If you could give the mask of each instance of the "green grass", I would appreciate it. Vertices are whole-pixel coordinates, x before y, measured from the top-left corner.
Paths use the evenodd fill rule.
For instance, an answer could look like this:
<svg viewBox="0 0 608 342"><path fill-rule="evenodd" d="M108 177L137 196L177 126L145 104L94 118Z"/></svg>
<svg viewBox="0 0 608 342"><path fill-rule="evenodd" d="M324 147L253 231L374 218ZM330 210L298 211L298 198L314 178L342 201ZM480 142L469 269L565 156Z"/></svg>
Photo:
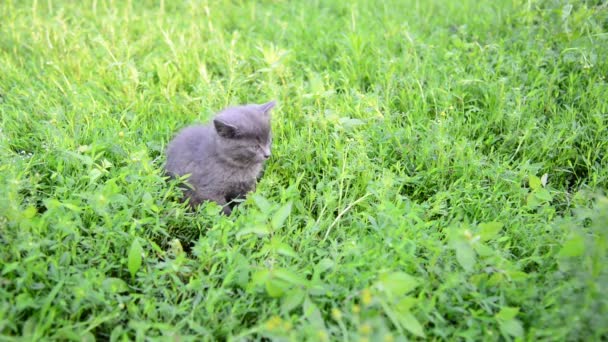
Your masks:
<svg viewBox="0 0 608 342"><path fill-rule="evenodd" d="M116 1L2 0L0 12L0 340L168 340L244 340L268 338L279 340L394 341L414 339L445 340L598 340L608 338L608 198L608 29L608 6L600 1L559 0L367 1ZM274 151L258 189L230 218L218 215L218 206L209 204L192 214L179 203L177 186L163 178L164 149L175 132L185 125L209 119L213 113L230 104L271 101L279 101L273 117Z"/></svg>

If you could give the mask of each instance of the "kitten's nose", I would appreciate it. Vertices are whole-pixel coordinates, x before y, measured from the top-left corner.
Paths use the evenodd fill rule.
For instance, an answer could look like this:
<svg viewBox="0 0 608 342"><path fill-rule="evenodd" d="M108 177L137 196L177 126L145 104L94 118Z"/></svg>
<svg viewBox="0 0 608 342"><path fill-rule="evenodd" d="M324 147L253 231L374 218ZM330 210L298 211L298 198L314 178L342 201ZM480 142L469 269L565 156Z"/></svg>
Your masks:
<svg viewBox="0 0 608 342"><path fill-rule="evenodd" d="M270 158L271 154L271 153L270 149L264 149L263 151L263 155L265 159L266 159Z"/></svg>

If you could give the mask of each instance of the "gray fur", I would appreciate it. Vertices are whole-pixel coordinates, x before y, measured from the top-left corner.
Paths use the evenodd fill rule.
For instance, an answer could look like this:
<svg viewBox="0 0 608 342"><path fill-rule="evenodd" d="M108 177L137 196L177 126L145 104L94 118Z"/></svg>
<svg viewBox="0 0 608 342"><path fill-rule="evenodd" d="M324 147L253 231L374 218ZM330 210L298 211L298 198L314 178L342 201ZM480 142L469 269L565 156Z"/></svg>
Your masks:
<svg viewBox="0 0 608 342"><path fill-rule="evenodd" d="M188 182L192 188L185 190L186 198L190 199L190 204L193 208L204 201L211 200L223 206L223 212L228 215L233 211L228 204L234 199L245 197L248 192L255 190L256 181L265 160L270 157L271 145L270 111L275 105L275 101L260 105L254 104L226 108L215 116L211 124L186 127L168 144L166 170L169 175L178 177L190 174Z"/></svg>

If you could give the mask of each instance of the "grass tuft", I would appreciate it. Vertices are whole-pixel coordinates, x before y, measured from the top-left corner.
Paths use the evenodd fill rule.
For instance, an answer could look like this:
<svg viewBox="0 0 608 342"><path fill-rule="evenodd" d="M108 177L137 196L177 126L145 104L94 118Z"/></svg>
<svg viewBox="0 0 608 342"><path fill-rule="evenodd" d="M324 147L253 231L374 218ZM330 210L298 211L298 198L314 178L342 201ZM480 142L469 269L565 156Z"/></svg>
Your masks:
<svg viewBox="0 0 608 342"><path fill-rule="evenodd" d="M100 340L340 340L399 341L409 339L450 340L600 340L608 338L607 264L608 186L608 7L601 1L567 0L501 1L204 1L4 1L0 2L0 330L1 339ZM273 118L274 150L258 188L230 217L219 216L217 206L209 203L193 214L180 203L178 186L163 176L164 151L173 134L184 125L205 121L226 105L273 100L279 104Z"/></svg>

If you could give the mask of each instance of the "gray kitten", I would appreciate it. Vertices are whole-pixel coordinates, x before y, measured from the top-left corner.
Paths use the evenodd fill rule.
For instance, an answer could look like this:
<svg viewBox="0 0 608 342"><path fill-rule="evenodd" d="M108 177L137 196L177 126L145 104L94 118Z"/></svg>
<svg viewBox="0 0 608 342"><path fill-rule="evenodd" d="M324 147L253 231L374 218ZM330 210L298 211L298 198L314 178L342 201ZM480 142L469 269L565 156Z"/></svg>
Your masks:
<svg viewBox="0 0 608 342"><path fill-rule="evenodd" d="M189 174L188 182L193 188L184 190L191 206L195 207L203 201L211 200L223 206L223 211L226 215L230 214L234 205L230 202L235 199L244 198L249 191L255 190L256 182L264 163L271 155L270 111L276 103L272 101L261 105L252 104L227 108L217 114L211 124L188 127L179 132L168 145L166 170L169 175L178 177Z"/></svg>

